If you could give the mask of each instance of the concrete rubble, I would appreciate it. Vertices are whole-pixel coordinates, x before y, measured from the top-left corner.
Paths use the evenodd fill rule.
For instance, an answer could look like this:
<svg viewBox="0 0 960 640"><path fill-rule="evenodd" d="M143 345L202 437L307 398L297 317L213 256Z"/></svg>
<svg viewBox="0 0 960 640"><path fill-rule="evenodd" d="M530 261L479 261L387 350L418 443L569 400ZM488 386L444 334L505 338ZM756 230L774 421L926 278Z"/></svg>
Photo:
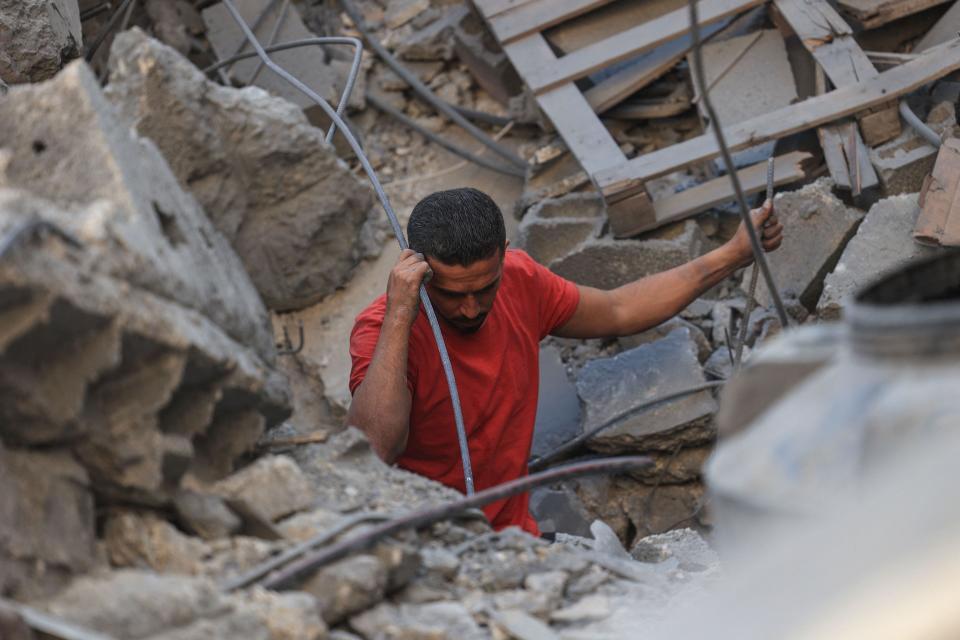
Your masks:
<svg viewBox="0 0 960 640"><path fill-rule="evenodd" d="M0 82L15 84L44 81L52 77L70 60L79 56L83 48L79 7L76 0L1 0L0 6Z"/></svg>

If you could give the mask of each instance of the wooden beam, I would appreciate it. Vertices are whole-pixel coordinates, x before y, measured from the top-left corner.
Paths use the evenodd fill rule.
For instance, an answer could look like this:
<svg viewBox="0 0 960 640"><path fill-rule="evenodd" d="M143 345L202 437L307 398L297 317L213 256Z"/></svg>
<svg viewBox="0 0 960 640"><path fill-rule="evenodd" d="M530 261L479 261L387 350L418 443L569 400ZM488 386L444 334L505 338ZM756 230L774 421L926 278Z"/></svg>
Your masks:
<svg viewBox="0 0 960 640"><path fill-rule="evenodd" d="M921 194L921 210L912 235L920 243L955 247L960 246L960 139L950 138L941 145L932 174L925 181Z"/></svg>
<svg viewBox="0 0 960 640"><path fill-rule="evenodd" d="M856 199L866 192L876 191L879 187L878 177L869 157L869 152L854 121L848 121L843 123L826 125L818 129L818 135L830 175L838 188L850 192L851 196Z"/></svg>
<svg viewBox="0 0 960 640"><path fill-rule="evenodd" d="M837 0L837 4L842 11L852 17L862 29L873 29L898 19L930 8L951 0Z"/></svg>
<svg viewBox="0 0 960 640"><path fill-rule="evenodd" d="M543 30L607 4L613 0L536 0L523 4L493 17L489 20L491 28L503 46L523 37Z"/></svg>
<svg viewBox="0 0 960 640"><path fill-rule="evenodd" d="M535 0L474 0L474 4L483 16L489 20L495 16L523 5L537 1Z"/></svg>
<svg viewBox="0 0 960 640"><path fill-rule="evenodd" d="M865 81L827 93L723 129L731 150L738 150L820 126L898 97L960 68L960 41L935 49L931 52ZM680 169L689 165L716 157L719 153L714 135L706 134L655 152L641 156L596 175L598 185L606 196L619 199L641 188L646 181Z"/></svg>
<svg viewBox="0 0 960 640"><path fill-rule="evenodd" d="M689 28L688 10L684 8L676 10L649 22L635 26L616 35L583 48L565 56L552 63L538 66L524 76L532 91L539 94L566 83L572 82L610 65L651 50L688 32ZM761 4L764 0L699 0L701 25L707 25Z"/></svg>

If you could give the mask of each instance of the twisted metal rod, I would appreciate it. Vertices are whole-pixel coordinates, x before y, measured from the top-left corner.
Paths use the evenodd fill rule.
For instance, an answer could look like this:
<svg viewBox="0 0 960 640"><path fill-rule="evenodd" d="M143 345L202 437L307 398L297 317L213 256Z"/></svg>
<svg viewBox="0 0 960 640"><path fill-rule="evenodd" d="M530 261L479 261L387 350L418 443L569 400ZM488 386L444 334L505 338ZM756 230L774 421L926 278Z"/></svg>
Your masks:
<svg viewBox="0 0 960 640"><path fill-rule="evenodd" d="M407 249L408 245L397 217L379 180L376 173L355 137L341 117L326 101L315 92L274 62L263 48L234 5L232 0L221 0L266 66L314 101L339 128L363 167L389 219L401 250ZM450 358L446 348L436 314L425 287L421 285L419 291L420 298L436 341L444 372L450 393L464 474L465 487L467 495L474 494L474 481L469 449L459 396Z"/></svg>

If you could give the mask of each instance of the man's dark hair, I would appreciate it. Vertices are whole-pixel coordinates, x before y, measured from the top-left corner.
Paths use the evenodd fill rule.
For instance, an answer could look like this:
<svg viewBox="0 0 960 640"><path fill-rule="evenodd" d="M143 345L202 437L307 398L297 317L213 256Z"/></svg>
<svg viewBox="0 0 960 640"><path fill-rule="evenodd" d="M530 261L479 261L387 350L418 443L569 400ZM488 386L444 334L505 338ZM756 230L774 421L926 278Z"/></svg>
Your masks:
<svg viewBox="0 0 960 640"><path fill-rule="evenodd" d="M415 206L407 225L409 245L413 250L436 259L445 264L467 266L479 260L486 259L505 248L506 236L503 216L498 206L488 195L474 188L460 188L451 190L436 192L424 198Z"/></svg>

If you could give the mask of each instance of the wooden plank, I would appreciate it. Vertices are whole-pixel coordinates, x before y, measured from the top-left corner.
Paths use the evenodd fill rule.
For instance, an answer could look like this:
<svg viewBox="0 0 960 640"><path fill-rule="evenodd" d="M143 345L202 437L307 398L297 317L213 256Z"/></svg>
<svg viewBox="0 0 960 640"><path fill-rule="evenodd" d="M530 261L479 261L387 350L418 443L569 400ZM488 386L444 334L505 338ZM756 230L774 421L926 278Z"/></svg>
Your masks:
<svg viewBox="0 0 960 640"><path fill-rule="evenodd" d="M843 12L851 16L864 29L873 29L898 19L927 9L943 3L950 0L837 0L837 4Z"/></svg>
<svg viewBox="0 0 960 640"><path fill-rule="evenodd" d="M687 0L617 0L576 19L565 22L546 30L544 34L549 43L563 53L568 54L584 47L622 32L636 25L645 23L682 8L686 5Z"/></svg>
<svg viewBox="0 0 960 640"><path fill-rule="evenodd" d="M593 111L581 92L572 84L567 84L537 97L538 105L550 119L570 150L586 172L592 176L598 171L626 161L625 157L616 142ZM556 59L542 34L536 33L503 47L505 52L522 77L529 66L541 64L546 60Z"/></svg>
<svg viewBox="0 0 960 640"><path fill-rule="evenodd" d="M850 192L854 198L859 198L864 193L879 188L879 181L875 170L869 159L869 152L854 121L824 126L818 129L818 134L830 174L838 188Z"/></svg>
<svg viewBox="0 0 960 640"><path fill-rule="evenodd" d="M956 38L960 28L960 2L955 2L934 26L929 30L925 36L918 41L914 48L914 52L923 52L933 47L947 42Z"/></svg>
<svg viewBox="0 0 960 640"><path fill-rule="evenodd" d="M584 96L595 112L602 113L615 106L628 97L659 79L683 59L690 50L689 38L685 37L679 40L669 43L657 49L647 58L609 77L584 92Z"/></svg>
<svg viewBox="0 0 960 640"><path fill-rule="evenodd" d="M635 26L614 36L590 45L565 56L553 63L540 65L523 76L534 93L541 93L566 83L575 81L607 66L651 50L688 32L689 22L687 9L679 9L652 21ZM701 25L706 25L761 4L764 0L699 0Z"/></svg>
<svg viewBox="0 0 960 640"><path fill-rule="evenodd" d="M615 229L611 218L611 227L616 238L630 237L688 217L733 200L735 196L729 176L721 176L671 196L653 201L653 216L634 215L627 218L627 212L621 210ZM783 186L806 178L806 168L814 162L811 153L797 151L775 158L775 186ZM764 191L766 187L767 166L765 162L739 170L738 175L745 194L750 195Z"/></svg>
<svg viewBox="0 0 960 640"><path fill-rule="evenodd" d="M492 30L502 44L508 44L525 36L538 32L607 4L613 0L537 0L521 5L493 17L489 22Z"/></svg>
<svg viewBox="0 0 960 640"><path fill-rule="evenodd" d="M659 98L641 99L635 99L621 104L606 113L611 118L626 120L642 120L673 117L687 111L692 105L692 97L691 92L686 82L680 82L670 94Z"/></svg>
<svg viewBox="0 0 960 640"><path fill-rule="evenodd" d="M836 89L830 92L723 129L731 150L737 150L820 126L906 94L933 80L960 69L960 41L938 48L911 61L858 84ZM720 154L713 134L705 134L659 151L644 155L600 173L596 177L599 186L605 195L618 199L641 188L644 182L701 161L712 159Z"/></svg>
<svg viewBox="0 0 960 640"><path fill-rule="evenodd" d="M489 20L495 16L523 5L538 1L536 0L474 0L474 3L482 15Z"/></svg>
<svg viewBox="0 0 960 640"><path fill-rule="evenodd" d="M960 245L960 140L951 137L941 145L932 174L928 178L924 185L921 196L921 210L912 235L920 243L955 247Z"/></svg>

